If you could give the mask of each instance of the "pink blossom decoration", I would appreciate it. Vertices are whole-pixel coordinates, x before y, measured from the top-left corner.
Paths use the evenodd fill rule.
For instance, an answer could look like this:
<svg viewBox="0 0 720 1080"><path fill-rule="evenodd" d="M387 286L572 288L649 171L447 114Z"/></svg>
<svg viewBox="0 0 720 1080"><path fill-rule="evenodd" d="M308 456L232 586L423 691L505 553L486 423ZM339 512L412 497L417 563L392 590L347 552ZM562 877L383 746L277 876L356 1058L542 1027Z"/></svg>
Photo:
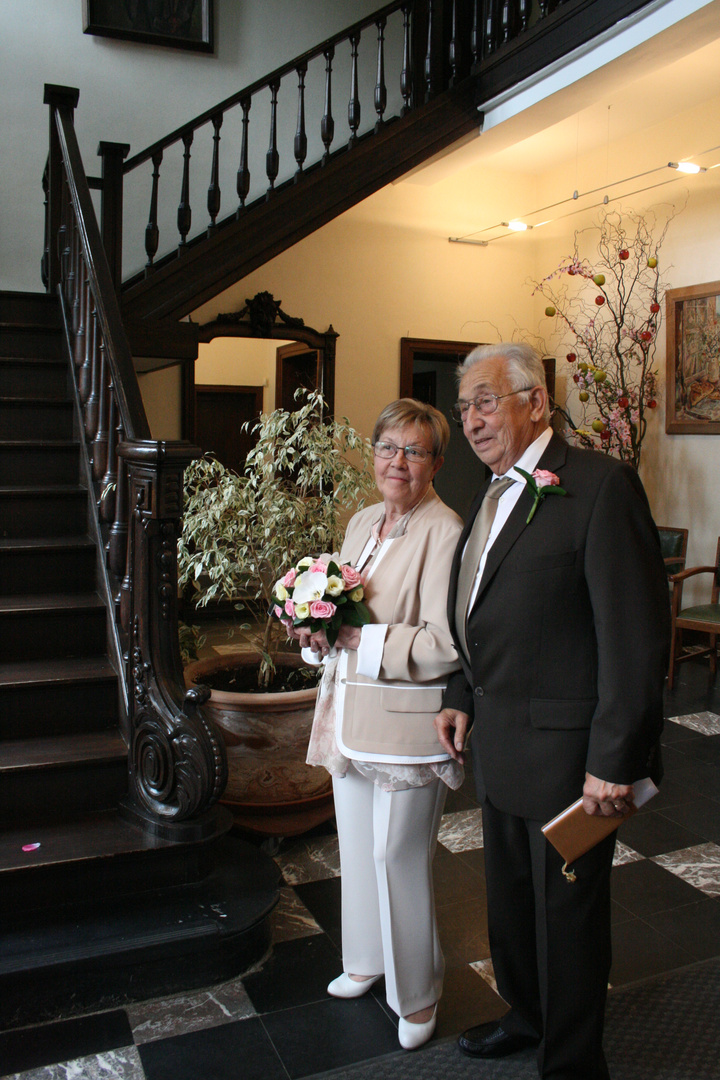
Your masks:
<svg viewBox="0 0 720 1080"><path fill-rule="evenodd" d="M537 469L531 475L538 485L549 486L556 486L560 484L559 476L547 470Z"/></svg>
<svg viewBox="0 0 720 1080"><path fill-rule="evenodd" d="M295 568L291 568L284 576L281 580L283 585L287 588L292 588L295 582L297 576L297 572Z"/></svg>
<svg viewBox="0 0 720 1080"><path fill-rule="evenodd" d="M295 615L295 607L294 603L292 599L288 599L285 601L284 610L285 614L289 616L292 619Z"/></svg>

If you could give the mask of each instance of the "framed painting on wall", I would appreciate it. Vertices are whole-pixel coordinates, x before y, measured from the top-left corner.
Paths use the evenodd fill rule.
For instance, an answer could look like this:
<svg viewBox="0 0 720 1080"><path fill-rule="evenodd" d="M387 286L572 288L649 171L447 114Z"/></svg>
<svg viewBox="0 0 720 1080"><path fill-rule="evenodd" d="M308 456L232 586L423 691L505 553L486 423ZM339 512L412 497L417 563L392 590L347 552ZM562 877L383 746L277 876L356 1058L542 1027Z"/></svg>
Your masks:
<svg viewBox="0 0 720 1080"><path fill-rule="evenodd" d="M211 53L214 47L213 36L213 0L83 0L83 25L84 33Z"/></svg>
<svg viewBox="0 0 720 1080"><path fill-rule="evenodd" d="M676 434L720 434L720 280L706 284L670 290L666 293L667 358L667 379L666 432Z"/></svg>

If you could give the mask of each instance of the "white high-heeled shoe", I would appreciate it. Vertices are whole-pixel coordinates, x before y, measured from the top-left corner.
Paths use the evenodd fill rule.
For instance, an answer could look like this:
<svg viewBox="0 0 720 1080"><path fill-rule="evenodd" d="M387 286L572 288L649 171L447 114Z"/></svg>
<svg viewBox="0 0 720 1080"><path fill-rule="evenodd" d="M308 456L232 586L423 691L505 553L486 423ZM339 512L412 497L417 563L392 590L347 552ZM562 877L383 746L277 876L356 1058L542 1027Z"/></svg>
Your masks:
<svg viewBox="0 0 720 1080"><path fill-rule="evenodd" d="M360 981L352 979L348 973L343 973L335 979L331 981L327 988L327 992L332 996L345 999L357 998L364 995L378 980L382 978L382 974L373 976Z"/></svg>
<svg viewBox="0 0 720 1080"><path fill-rule="evenodd" d="M398 1027L398 1036L401 1047L407 1050L415 1050L431 1039L435 1029L437 1018L437 1004L436 1002L431 1018L423 1023L414 1023L400 1017Z"/></svg>

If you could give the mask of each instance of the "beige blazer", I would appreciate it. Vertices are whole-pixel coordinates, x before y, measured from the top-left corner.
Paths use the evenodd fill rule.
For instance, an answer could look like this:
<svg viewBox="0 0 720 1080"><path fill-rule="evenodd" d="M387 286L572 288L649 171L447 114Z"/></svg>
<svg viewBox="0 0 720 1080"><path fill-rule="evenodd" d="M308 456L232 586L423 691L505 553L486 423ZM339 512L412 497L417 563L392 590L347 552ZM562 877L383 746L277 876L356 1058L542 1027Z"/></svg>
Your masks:
<svg viewBox="0 0 720 1080"><path fill-rule="evenodd" d="M374 623L388 624L379 678L375 680L357 674L357 653L349 649L341 733L343 745L360 756L364 753L406 757L447 757L436 736L433 721L440 708L448 675L461 667L447 622L447 594L452 558L462 527L459 517L430 489L410 518L405 534L394 539L367 583L365 599ZM374 505L357 513L349 523L341 553L341 559L355 565L370 537L372 524L382 516L382 506Z"/></svg>

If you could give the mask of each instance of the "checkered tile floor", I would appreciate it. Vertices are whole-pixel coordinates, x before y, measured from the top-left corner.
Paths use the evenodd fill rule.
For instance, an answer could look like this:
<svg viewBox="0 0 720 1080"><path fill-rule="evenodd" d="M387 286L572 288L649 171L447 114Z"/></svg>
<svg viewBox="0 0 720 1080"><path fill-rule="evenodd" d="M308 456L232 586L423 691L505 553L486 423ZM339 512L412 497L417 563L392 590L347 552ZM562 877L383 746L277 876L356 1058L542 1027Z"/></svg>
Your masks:
<svg viewBox="0 0 720 1080"><path fill-rule="evenodd" d="M337 838L328 827L323 833L282 843L276 857L285 882L274 918L274 948L263 965L244 977L207 990L0 1035L0 1069L17 1080L288 1080L296 1080L397 1053L396 1017L385 1002L381 981L367 996L352 1002L333 1000L324 993L327 982L340 972L340 886ZM613 873L613 986L621 986L720 954L720 689L707 689L707 669L700 662L685 665L677 689L667 698L664 749L666 775L659 795L621 828ZM459 792L450 793L440 831L435 870L437 911L448 971L435 1039L452 1036L468 1025L499 1017L505 1009L495 990L486 931L481 817L469 777Z"/></svg>

